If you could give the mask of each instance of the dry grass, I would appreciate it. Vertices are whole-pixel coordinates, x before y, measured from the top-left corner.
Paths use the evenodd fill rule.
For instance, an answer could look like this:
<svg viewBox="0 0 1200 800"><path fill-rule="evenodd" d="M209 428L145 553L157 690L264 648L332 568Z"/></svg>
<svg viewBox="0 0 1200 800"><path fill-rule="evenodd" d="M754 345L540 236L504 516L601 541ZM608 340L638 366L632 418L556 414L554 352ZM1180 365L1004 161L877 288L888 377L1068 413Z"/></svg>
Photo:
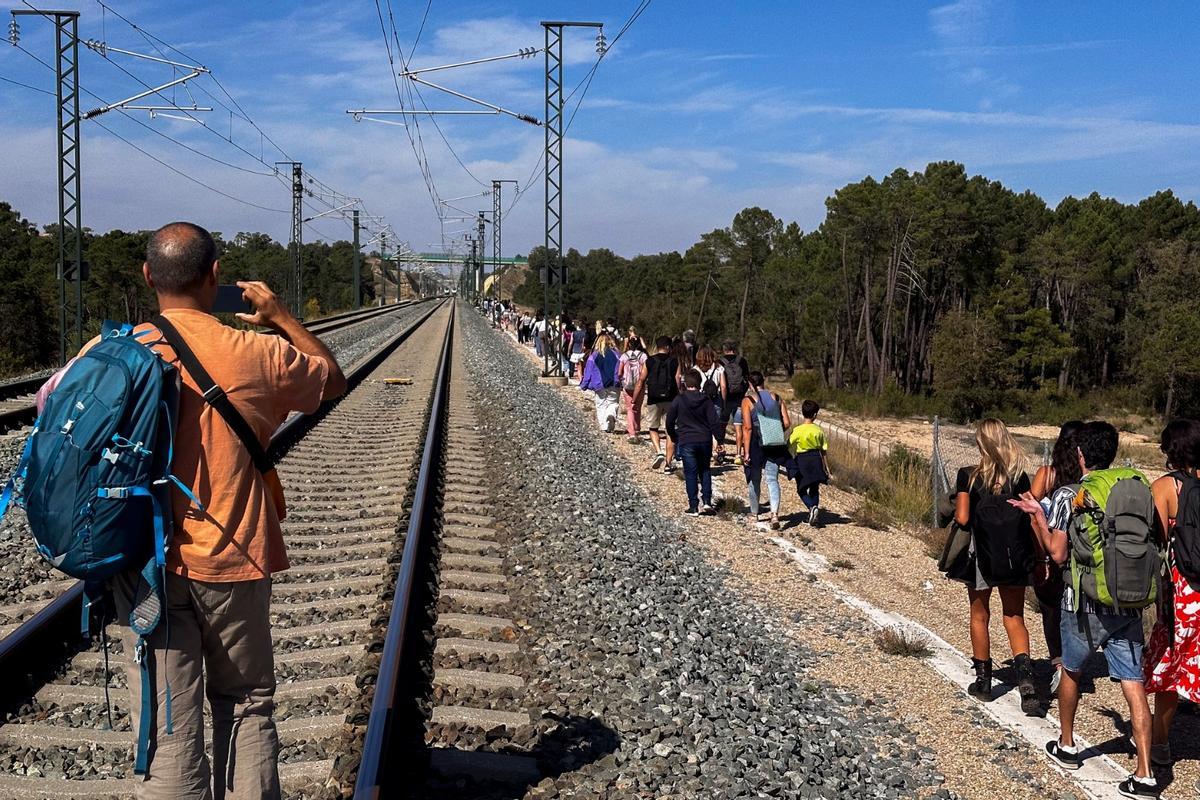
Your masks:
<svg viewBox="0 0 1200 800"><path fill-rule="evenodd" d="M854 570L856 567L854 563L847 559L836 559L830 562L830 567L835 570Z"/></svg>
<svg viewBox="0 0 1200 800"><path fill-rule="evenodd" d="M1116 460L1113 464L1122 465L1129 463L1136 467L1155 467L1160 465L1165 459L1158 446L1147 443L1128 441L1123 435L1119 442Z"/></svg>
<svg viewBox="0 0 1200 800"><path fill-rule="evenodd" d="M926 550L933 558L939 554L942 544L942 531L929 532L931 508L930 465L924 457L902 446L895 446L886 458L882 459L849 441L836 438L830 444L829 463L839 485L854 490L862 496L853 517L858 524L877 530L900 527L910 531L927 544Z"/></svg>
<svg viewBox="0 0 1200 800"><path fill-rule="evenodd" d="M923 632L911 627L895 625L881 629L874 637L877 646L884 654L917 658L925 658L931 655L931 643L929 637Z"/></svg>

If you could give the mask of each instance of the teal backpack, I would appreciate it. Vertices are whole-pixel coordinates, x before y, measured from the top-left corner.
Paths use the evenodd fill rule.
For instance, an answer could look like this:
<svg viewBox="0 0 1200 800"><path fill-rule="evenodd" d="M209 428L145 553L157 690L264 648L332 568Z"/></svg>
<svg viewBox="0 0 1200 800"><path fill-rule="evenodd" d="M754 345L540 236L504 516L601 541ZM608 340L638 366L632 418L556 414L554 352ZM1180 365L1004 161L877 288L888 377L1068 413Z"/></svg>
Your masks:
<svg viewBox="0 0 1200 800"><path fill-rule="evenodd" d="M87 637L91 605L102 597L107 579L136 568L142 579L129 623L138 640L134 656L140 666L142 699L135 773L144 775L147 765L151 713L156 704L146 655L147 639L164 618L166 554L172 528L171 484L184 492L195 505L200 505L189 489L170 473L180 384L177 369L139 339L131 325L104 322L101 340L73 362L48 397L27 441L18 466L0 494L0 519L13 503L24 509L37 551L54 568L85 583L81 628ZM165 718L167 733L172 733L169 685Z"/></svg>

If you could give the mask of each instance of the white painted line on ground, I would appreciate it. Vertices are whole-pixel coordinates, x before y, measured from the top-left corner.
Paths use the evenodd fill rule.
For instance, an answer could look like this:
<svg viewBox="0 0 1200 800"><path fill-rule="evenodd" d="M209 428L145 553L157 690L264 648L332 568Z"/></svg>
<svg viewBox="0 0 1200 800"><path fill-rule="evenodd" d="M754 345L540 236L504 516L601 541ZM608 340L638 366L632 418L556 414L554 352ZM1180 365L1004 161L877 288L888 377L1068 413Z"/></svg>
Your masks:
<svg viewBox="0 0 1200 800"><path fill-rule="evenodd" d="M1075 738L1086 760L1080 769L1073 771L1063 769L1044 754L1045 743L1059 736L1058 720L1050 714L1043 718L1026 716L1020 709L1018 694L1014 688L989 703L979 703L979 708L1001 724L1022 737L1057 770L1073 782L1093 800L1115 800L1121 797L1116 786L1130 774L1107 755L1090 752L1091 745L1077 733ZM929 629L903 615L883 609L818 576L828 570L828 562L822 555L807 551L782 536L764 537L779 547L805 572L816 577L819 583L845 604L860 611L874 624L881 628L898 626L918 631L929 638L932 655L926 660L938 673L964 691L974 678L970 661L953 646Z"/></svg>

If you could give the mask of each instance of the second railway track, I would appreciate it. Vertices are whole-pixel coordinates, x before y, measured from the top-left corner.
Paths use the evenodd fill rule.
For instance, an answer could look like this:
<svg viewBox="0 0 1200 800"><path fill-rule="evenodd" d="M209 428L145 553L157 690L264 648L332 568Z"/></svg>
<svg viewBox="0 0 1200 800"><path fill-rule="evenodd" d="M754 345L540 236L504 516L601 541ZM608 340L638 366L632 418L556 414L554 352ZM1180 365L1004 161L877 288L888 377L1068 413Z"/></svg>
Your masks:
<svg viewBox="0 0 1200 800"><path fill-rule="evenodd" d="M275 576L271 612L278 686L275 715L282 745L280 771L286 797L328 797L353 784L378 664L373 651L381 650L405 543L398 531L414 492L432 398L443 375L453 309L443 303L388 355L380 357L360 383L304 434L288 433L294 441L277 465L289 497L289 515L282 525L293 568ZM0 730L0 797L101 798L133 796L132 734L119 640L109 636L114 729L106 728L103 652L96 641L79 648L49 647L18 665L27 673L23 681L8 681L9 708ZM386 384L386 377L409 377L412 383Z"/></svg>

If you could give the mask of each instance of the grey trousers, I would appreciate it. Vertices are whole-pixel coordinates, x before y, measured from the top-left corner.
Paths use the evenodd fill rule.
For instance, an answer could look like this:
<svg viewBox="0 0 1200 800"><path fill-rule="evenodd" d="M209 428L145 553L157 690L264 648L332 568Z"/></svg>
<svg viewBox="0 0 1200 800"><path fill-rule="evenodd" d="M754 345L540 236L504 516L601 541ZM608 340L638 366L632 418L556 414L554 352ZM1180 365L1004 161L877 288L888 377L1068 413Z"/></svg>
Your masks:
<svg viewBox="0 0 1200 800"><path fill-rule="evenodd" d="M136 789L139 800L186 798L190 800L244 800L281 797L278 776L279 740L272 716L276 686L269 616L271 579L223 583L199 582L168 573L166 582L167 614L151 636L148 651L149 672L158 697L157 708L151 710L152 732L147 773ZM141 691L140 667L133 661L137 637L127 625L137 580L136 572L116 577L112 583L122 641L135 731L140 721ZM213 737L211 765L205 749L204 697L211 706ZM166 733L167 683L170 687L173 734Z"/></svg>

